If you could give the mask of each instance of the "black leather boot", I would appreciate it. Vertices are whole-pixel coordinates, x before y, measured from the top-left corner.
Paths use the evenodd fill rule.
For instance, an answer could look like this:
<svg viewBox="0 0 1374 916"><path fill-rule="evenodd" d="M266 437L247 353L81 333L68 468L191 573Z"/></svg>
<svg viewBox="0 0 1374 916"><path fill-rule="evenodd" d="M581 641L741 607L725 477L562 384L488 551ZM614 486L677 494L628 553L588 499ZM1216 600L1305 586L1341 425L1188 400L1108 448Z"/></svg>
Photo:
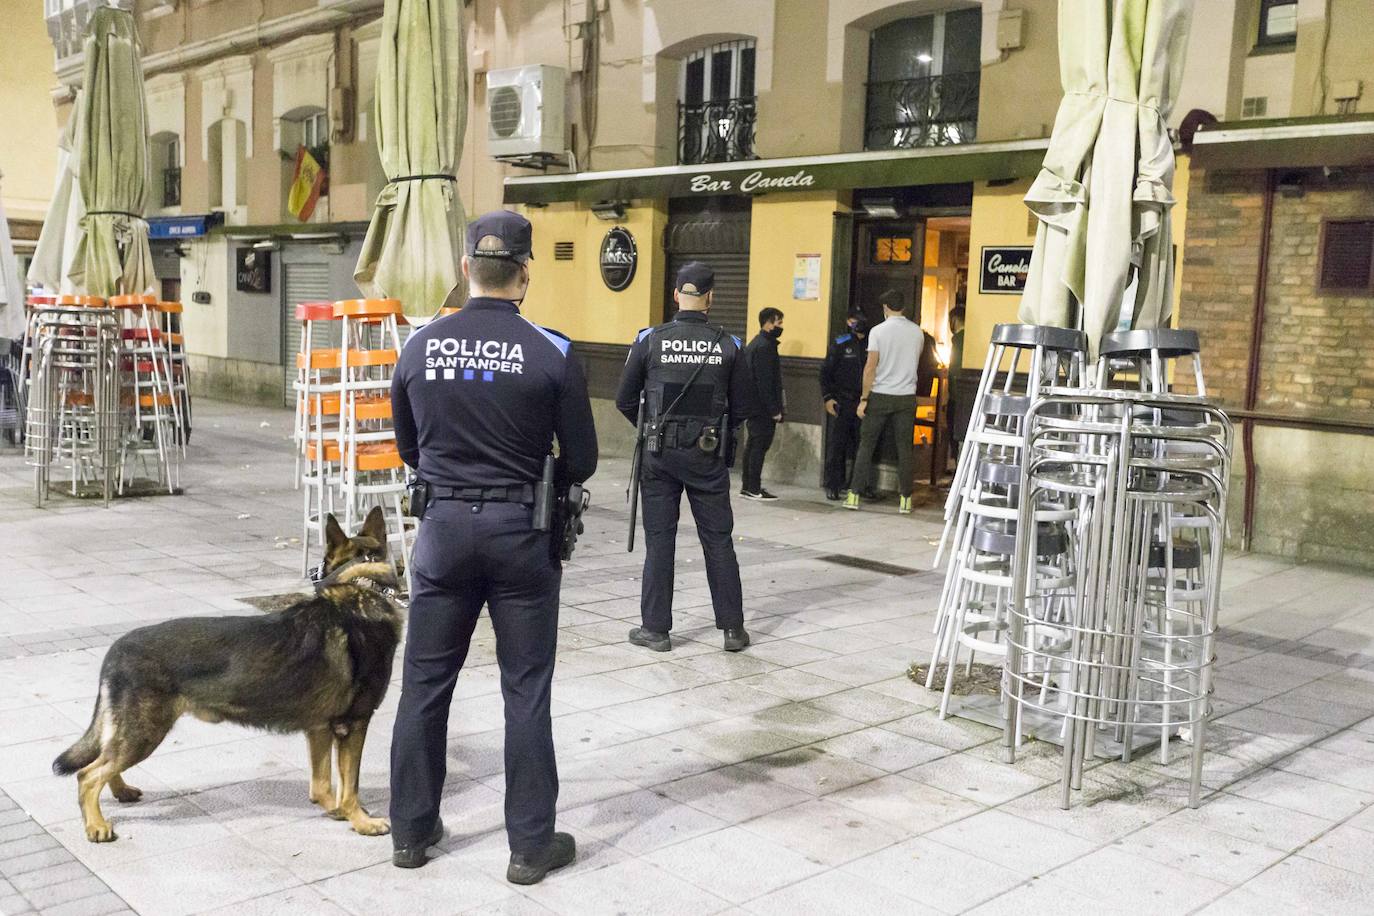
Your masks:
<svg viewBox="0 0 1374 916"><path fill-rule="evenodd" d="M532 885L540 882L551 871L567 866L575 860L576 854L575 840L569 833L556 832L548 846L538 854L531 855L512 853L507 872L507 881L519 885Z"/></svg>

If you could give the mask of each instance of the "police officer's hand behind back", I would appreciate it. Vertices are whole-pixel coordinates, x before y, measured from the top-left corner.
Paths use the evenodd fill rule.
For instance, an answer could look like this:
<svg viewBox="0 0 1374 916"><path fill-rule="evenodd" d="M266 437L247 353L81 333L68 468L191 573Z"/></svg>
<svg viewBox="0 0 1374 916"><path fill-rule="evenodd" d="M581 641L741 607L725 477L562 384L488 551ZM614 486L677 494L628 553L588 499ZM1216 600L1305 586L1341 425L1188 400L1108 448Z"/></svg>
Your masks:
<svg viewBox="0 0 1374 916"><path fill-rule="evenodd" d="M832 417L837 417L838 413L837 409L838 401L832 397L824 402L825 411Z"/></svg>

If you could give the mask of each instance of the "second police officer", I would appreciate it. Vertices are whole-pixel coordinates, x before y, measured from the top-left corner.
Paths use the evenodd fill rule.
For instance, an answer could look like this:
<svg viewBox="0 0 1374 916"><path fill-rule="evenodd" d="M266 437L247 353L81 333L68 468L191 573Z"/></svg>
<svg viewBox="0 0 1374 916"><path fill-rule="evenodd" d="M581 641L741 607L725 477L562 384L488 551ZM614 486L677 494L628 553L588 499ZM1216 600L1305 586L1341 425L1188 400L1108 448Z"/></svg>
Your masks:
<svg viewBox="0 0 1374 916"><path fill-rule="evenodd" d="M554 832L558 782L550 715L561 574L557 533L537 522L545 463L556 438L560 453L552 473L556 485L579 484L595 472L598 450L585 377L566 337L531 324L518 311L529 285L531 225L518 214L499 210L479 217L468 225L463 271L473 294L460 312L428 323L408 338L391 385L395 432L401 457L423 481L411 494L424 514L412 556L412 589L401 693L392 742L391 807L395 866L413 868L426 864L425 849L443 837L438 817L447 761L447 727L452 694L483 605L487 605L495 638L505 712L505 819L511 854L507 877L512 883L531 884L574 860L576 846L570 834Z"/></svg>
<svg viewBox="0 0 1374 916"><path fill-rule="evenodd" d="M629 642L656 651L670 651L676 538L682 494L687 493L703 552L717 629L723 630L724 650L740 651L750 643L744 624L741 579L734 549L728 454L736 427L749 416L752 401L751 384L739 340L707 320L715 277L710 267L699 262L688 262L677 273L673 296L679 310L670 322L642 331L630 350L617 393L616 406L632 423L637 421L643 397L642 456L639 470L646 555L641 596L642 626L630 630Z"/></svg>
<svg viewBox="0 0 1374 916"><path fill-rule="evenodd" d="M862 394L862 379L867 353L867 322L861 312L854 310L847 319L847 332L832 341L820 371L820 384L825 411L831 417L825 449L824 484L827 499L833 501L842 500L842 492L849 487L849 465L855 458L858 450L860 421L856 409Z"/></svg>

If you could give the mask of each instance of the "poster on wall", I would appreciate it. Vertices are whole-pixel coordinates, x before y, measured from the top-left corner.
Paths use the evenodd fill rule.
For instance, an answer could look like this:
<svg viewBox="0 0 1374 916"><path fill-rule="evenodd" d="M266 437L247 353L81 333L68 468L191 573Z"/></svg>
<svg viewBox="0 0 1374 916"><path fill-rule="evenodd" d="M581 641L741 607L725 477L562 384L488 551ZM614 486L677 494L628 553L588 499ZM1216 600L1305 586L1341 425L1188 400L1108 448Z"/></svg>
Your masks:
<svg viewBox="0 0 1374 916"><path fill-rule="evenodd" d="M794 261L793 294L792 299L797 300L820 300L821 254L797 254Z"/></svg>
<svg viewBox="0 0 1374 916"><path fill-rule="evenodd" d="M271 252L267 250L259 250L252 248L237 248L235 252L235 271L236 289L241 292L266 293L271 292Z"/></svg>
<svg viewBox="0 0 1374 916"><path fill-rule="evenodd" d="M979 287L979 292L986 294L1021 294L1025 289L1033 250L1031 246L1012 246L986 247L981 248Z"/></svg>

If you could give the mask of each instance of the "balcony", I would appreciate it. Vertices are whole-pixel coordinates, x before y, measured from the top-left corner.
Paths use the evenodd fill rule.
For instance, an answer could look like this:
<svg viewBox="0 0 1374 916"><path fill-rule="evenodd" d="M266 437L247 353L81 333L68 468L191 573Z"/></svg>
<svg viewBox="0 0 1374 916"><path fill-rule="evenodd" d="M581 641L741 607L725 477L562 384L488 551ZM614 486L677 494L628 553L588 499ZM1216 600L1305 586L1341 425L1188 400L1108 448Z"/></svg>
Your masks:
<svg viewBox="0 0 1374 916"><path fill-rule="evenodd" d="M967 143L975 140L978 111L980 72L974 70L929 77L868 83L867 89L865 150L906 149Z"/></svg>
<svg viewBox="0 0 1374 916"><path fill-rule="evenodd" d="M181 169L177 167L170 167L162 170L161 207L166 208L179 206L181 202Z"/></svg>
<svg viewBox="0 0 1374 916"><path fill-rule="evenodd" d="M689 165L747 160L757 158L755 151L756 127L756 95L694 104L679 104L679 131L678 144L680 164Z"/></svg>

